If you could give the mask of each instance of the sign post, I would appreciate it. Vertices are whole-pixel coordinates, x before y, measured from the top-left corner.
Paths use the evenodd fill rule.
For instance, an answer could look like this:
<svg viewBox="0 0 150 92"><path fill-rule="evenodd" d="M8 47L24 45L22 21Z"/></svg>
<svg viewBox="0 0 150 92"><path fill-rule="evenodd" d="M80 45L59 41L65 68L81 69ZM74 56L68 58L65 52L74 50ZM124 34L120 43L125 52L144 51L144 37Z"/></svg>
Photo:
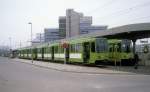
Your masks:
<svg viewBox="0 0 150 92"><path fill-rule="evenodd" d="M64 42L63 44L62 42L62 46L64 49L65 54L64 63L65 64L68 62L69 58L69 48L68 50L69 46L68 43Z"/></svg>

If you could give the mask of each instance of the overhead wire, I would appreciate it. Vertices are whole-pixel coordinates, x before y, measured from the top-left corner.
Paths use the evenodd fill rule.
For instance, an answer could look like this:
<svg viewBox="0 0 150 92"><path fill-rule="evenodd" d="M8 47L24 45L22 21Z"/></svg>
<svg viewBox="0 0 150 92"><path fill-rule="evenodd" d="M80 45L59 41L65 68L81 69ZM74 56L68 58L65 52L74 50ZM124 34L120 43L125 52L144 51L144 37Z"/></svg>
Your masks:
<svg viewBox="0 0 150 92"><path fill-rule="evenodd" d="M93 10L92 10L86 13L89 14L90 14L98 10L100 10L104 8L104 7L108 7L107 6L112 4L116 2L118 0L111 0L107 2L100 6L99 6Z"/></svg>
<svg viewBox="0 0 150 92"><path fill-rule="evenodd" d="M142 8L148 6L150 4L150 2L142 3L142 4L139 4L131 7L132 7L121 10L120 10L116 12L110 13L110 14L108 14L107 16L104 16L104 17L110 16L110 15L113 16L117 14L117 15L120 14L120 15L123 15L123 14L128 14L128 12L134 11L133 10L137 9L137 8ZM109 3L109 4L113 4L111 3L113 0L112 0L106 4L108 4ZM93 10L93 13L96 9L95 10ZM123 14L120 14L120 13L123 13ZM112 18L112 19L115 19L115 18ZM141 17L139 19L141 19ZM104 5L105 5L105 4ZM101 6L102 7L102 6ZM97 9L98 9L98 8ZM143 17L142 18L143 18ZM138 18L137 18L138 19ZM120 21L120 20L119 20ZM116 21L115 21L116 22ZM73 26L73 25L72 26Z"/></svg>
<svg viewBox="0 0 150 92"><path fill-rule="evenodd" d="M147 3L140 4L126 9L120 10L116 12L110 13L108 15L101 17L96 17L99 18L108 18L110 16L119 15L117 14L123 15L119 13L121 13L125 14L123 13L127 14L127 13L132 11L138 8L141 8L149 6L150 2L145 2ZM113 17L113 19L114 19L114 18Z"/></svg>
<svg viewBox="0 0 150 92"><path fill-rule="evenodd" d="M116 23L120 22L131 21L135 20L133 21L143 19L150 18L150 14L149 16L139 17L134 18L132 19L124 20L116 22Z"/></svg>

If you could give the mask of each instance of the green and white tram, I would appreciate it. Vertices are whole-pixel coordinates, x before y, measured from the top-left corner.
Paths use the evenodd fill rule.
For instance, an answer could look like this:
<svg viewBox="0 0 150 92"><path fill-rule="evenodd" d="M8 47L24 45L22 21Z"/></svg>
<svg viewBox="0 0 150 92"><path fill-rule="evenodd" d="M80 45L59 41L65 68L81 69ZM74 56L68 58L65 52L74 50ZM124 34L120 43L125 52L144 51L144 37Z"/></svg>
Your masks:
<svg viewBox="0 0 150 92"><path fill-rule="evenodd" d="M52 43L49 43L41 45L34 47L23 48L19 50L19 56L22 58L26 58L31 59L31 57L34 59L44 60L57 61L62 61L66 60L68 62L76 62L90 64L99 64L107 62L112 63L123 62L132 63L133 57L132 47L131 44L131 40L123 39L121 40L117 39L113 39L99 38L83 37L85 38L67 39L65 40L65 44L67 44L67 47L62 46L64 45L63 41L60 40Z"/></svg>

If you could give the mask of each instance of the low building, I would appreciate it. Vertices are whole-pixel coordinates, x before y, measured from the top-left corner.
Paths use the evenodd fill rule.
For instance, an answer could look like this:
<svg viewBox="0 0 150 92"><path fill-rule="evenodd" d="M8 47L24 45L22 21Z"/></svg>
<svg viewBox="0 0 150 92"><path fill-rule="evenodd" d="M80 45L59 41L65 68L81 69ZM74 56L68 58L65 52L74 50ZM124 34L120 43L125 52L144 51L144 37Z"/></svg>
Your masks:
<svg viewBox="0 0 150 92"><path fill-rule="evenodd" d="M45 42L48 42L60 39L59 33L59 29L55 28L45 28L44 30L45 38Z"/></svg>

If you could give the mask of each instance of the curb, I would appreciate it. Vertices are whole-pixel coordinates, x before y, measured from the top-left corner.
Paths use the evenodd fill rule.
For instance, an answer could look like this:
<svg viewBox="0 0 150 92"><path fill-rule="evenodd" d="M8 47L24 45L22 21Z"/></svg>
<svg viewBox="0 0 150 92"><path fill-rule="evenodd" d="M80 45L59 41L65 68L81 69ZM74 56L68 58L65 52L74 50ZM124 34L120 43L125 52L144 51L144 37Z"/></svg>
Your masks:
<svg viewBox="0 0 150 92"><path fill-rule="evenodd" d="M109 74L118 75L116 74L123 75L138 75L135 73L105 73L91 72L87 72L77 71L73 71L69 70L71 71L64 69L60 69L49 67L44 66L35 64L33 63L20 61L14 60L13 61L22 63L27 64L28 64L38 67L49 69L58 71L63 72L77 73L86 74ZM140 75L140 74L139 73L139 75Z"/></svg>

